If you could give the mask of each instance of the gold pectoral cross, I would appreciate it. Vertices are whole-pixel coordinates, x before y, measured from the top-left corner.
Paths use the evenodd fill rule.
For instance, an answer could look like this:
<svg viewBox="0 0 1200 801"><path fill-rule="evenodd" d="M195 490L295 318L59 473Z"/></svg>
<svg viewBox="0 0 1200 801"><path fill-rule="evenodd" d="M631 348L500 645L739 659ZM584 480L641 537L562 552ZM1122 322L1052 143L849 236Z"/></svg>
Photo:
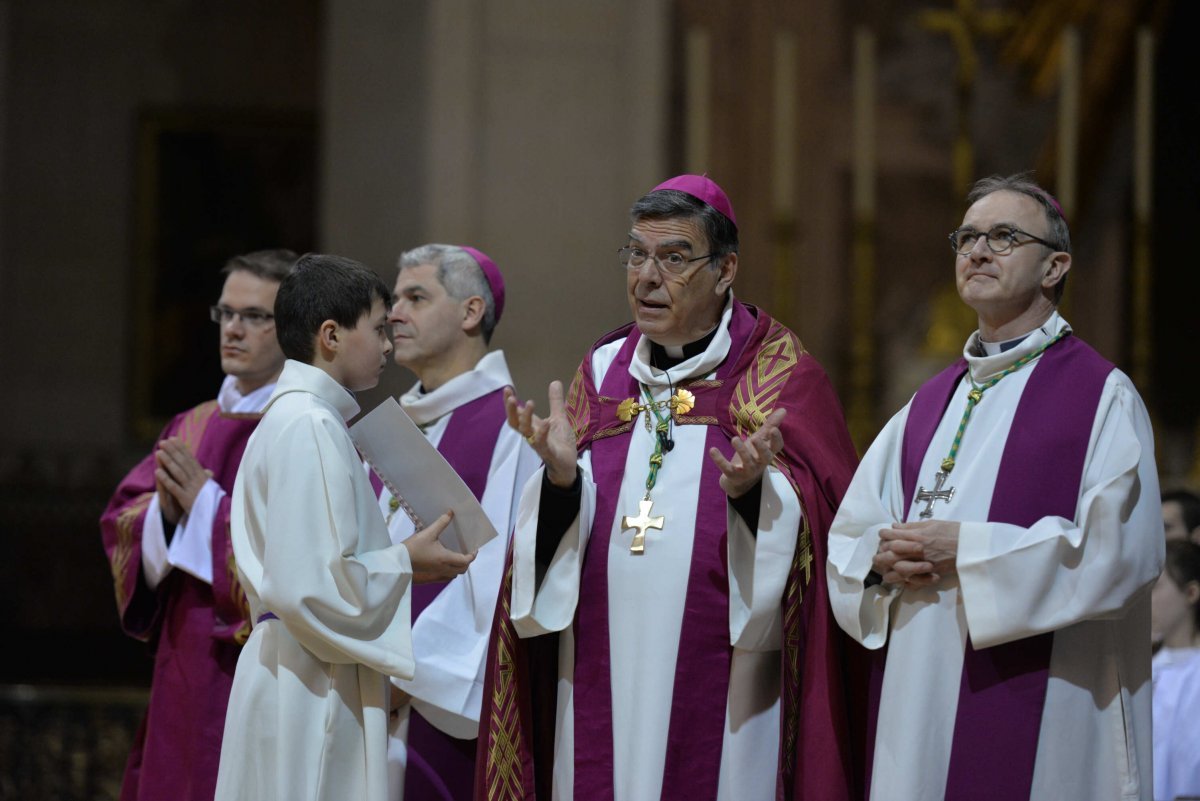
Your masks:
<svg viewBox="0 0 1200 801"><path fill-rule="evenodd" d="M927 506L920 514L921 519L927 519L933 516L933 502L940 500L948 503L953 497L955 490L953 486L943 491L942 486L948 477L949 473L943 470L938 472L935 477L935 486L932 491L927 491L921 486L915 498L920 502L927 502Z"/></svg>
<svg viewBox="0 0 1200 801"><path fill-rule="evenodd" d="M662 530L666 518L662 516L651 518L650 513L653 503L649 498L644 498L639 503L640 513L635 517L625 515L622 519L622 530L632 528L637 529L631 544L631 554L638 555L644 554L645 533L648 528Z"/></svg>

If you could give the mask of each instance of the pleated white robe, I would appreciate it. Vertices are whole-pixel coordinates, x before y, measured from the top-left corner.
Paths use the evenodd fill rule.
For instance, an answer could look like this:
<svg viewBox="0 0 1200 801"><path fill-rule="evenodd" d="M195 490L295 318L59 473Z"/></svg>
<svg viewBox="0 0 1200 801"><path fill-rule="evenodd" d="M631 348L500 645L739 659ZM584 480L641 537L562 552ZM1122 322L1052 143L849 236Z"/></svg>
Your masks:
<svg viewBox="0 0 1200 801"><path fill-rule="evenodd" d="M388 676L413 676L410 619L411 564L405 546L391 543L373 491L344 423L359 411L353 396L323 371L289 359L259 427L249 441L233 492L231 533L236 561L255 625L238 662L227 716L216 795L217 801L387 801Z"/></svg>

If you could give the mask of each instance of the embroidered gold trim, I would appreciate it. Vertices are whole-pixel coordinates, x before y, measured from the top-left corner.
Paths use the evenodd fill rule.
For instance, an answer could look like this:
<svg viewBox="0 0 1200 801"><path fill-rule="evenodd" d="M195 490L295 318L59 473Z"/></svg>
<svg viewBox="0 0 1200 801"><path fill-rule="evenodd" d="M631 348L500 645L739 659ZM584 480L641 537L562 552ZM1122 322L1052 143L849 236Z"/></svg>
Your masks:
<svg viewBox="0 0 1200 801"><path fill-rule="evenodd" d="M205 402L194 408L186 415L175 435L181 438L190 450L195 453L207 427L207 425L219 408L217 402L214 400Z"/></svg>
<svg viewBox="0 0 1200 801"><path fill-rule="evenodd" d="M513 657L512 628L509 624L499 626L497 632L496 666L495 681L489 719L488 733L491 739L485 771L485 796L489 801L516 800L523 798L521 791L521 765L519 755L519 738L520 716L516 696L517 688L515 678L516 668ZM501 620L510 620L510 602L512 575L511 562L502 583L501 600Z"/></svg>
<svg viewBox="0 0 1200 801"><path fill-rule="evenodd" d="M800 638L802 619L802 604L805 593L812 580L812 542L807 513L801 501L802 527L794 554L784 597L783 644L785 668L789 687L799 687L801 680L800 654L803 650ZM794 754L798 738L799 724L800 698L787 698L783 710L784 754Z"/></svg>
<svg viewBox="0 0 1200 801"><path fill-rule="evenodd" d="M252 629L251 615L246 594L239 581L235 556L231 550L226 560L226 571L227 579L230 585L229 596L235 608L239 610L243 619L242 623L233 635L234 642L239 645L244 645ZM230 527L227 523L226 529L228 537Z"/></svg>
<svg viewBox="0 0 1200 801"><path fill-rule="evenodd" d="M577 444L585 434L588 428L590 420L590 401L585 390L582 366L577 371L568 390L566 405L566 413L573 430Z"/></svg>
<svg viewBox="0 0 1200 801"><path fill-rule="evenodd" d="M614 428L603 429L595 433L592 438L592 441L622 434L632 429L633 424L630 422Z"/></svg>
<svg viewBox="0 0 1200 801"><path fill-rule="evenodd" d="M752 433L758 429L774 406L793 369L804 351L797 338L783 326L775 324L769 332L758 352L754 364L740 380L730 401L729 414L739 433L744 436Z"/></svg>
<svg viewBox="0 0 1200 801"><path fill-rule="evenodd" d="M118 514L116 521L117 541L114 546L110 560L111 573L114 581L114 591L118 609L123 613L130 597L126 588L126 578L132 556L135 524L148 508L154 493L146 492L137 497L128 507Z"/></svg>

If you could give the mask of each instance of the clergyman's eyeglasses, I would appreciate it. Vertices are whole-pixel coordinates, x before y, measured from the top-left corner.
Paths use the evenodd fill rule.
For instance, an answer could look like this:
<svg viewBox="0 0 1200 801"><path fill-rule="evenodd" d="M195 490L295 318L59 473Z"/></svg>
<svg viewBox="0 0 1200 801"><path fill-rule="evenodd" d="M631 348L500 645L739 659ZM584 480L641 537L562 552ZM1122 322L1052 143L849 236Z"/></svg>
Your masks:
<svg viewBox="0 0 1200 801"><path fill-rule="evenodd" d="M1016 247L1034 242L1041 244L1055 251L1060 250L1054 244L1013 226L996 226L983 233L971 227L962 227L950 233L948 237L954 251L961 256L971 252L979 239L983 237L988 248L996 255L1006 255ZM1029 238L1024 240L1018 240L1019 236Z"/></svg>
<svg viewBox="0 0 1200 801"><path fill-rule="evenodd" d="M223 326L232 322L235 318L240 320L246 327L254 329L262 329L273 322L275 316L271 313L256 309L237 310L221 305L212 305L210 309L210 318L213 322Z"/></svg>
<svg viewBox="0 0 1200 801"><path fill-rule="evenodd" d="M626 246L618 250L619 263L628 270L636 270L641 268L648 260L652 259L663 274L675 276L682 275L690 263L713 258L715 254L711 253L689 259L677 252L672 252L661 254L653 254L641 248L633 246Z"/></svg>

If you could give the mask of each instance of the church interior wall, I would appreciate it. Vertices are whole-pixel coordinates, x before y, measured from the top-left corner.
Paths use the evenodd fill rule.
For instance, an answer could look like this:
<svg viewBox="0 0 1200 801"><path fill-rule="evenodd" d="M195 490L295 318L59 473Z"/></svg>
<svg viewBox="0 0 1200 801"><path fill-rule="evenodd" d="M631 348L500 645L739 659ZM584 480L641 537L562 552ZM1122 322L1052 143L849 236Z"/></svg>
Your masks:
<svg viewBox="0 0 1200 801"><path fill-rule="evenodd" d="M11 307L0 323L0 334L8 343L0 363L10 390L0 434L0 528L12 552L0 568L3 601L11 613L3 632L7 640L27 643L30 659L8 662L5 679L94 675L146 676L146 647L125 639L117 629L109 574L97 535L96 520L116 482L148 446L133 435L129 411L133 358L137 134L139 115L149 109L315 110L317 99L318 3L292 2L283 16L272 2L229 4L66 0L8 1L0 9L0 74L4 79L0 108L2 193L0 197L0 288ZM95 660L61 660L67 631L74 651L91 649ZM216 331L209 340L188 345L215 349Z"/></svg>

